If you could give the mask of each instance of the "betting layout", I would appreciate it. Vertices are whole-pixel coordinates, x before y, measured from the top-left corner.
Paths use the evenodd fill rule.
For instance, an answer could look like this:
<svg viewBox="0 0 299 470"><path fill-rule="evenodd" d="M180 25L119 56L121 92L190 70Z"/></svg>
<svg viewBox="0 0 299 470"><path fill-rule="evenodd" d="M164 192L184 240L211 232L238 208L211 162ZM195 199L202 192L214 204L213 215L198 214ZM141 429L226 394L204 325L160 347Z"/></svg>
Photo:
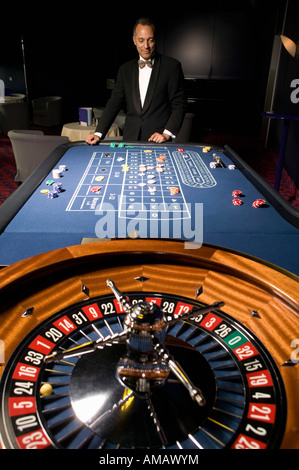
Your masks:
<svg viewBox="0 0 299 470"><path fill-rule="evenodd" d="M94 152L70 200L66 210L71 212L97 210L118 211L120 218L128 218L135 211L141 212L141 219L154 219L162 213L164 220L170 212L179 214L179 218L191 218L190 211L184 193L183 185L193 188L208 188L216 185L216 181L198 153L177 149L172 152L165 147L140 147L118 147L117 150L113 148L103 152L98 151ZM180 174L183 184L180 181Z"/></svg>

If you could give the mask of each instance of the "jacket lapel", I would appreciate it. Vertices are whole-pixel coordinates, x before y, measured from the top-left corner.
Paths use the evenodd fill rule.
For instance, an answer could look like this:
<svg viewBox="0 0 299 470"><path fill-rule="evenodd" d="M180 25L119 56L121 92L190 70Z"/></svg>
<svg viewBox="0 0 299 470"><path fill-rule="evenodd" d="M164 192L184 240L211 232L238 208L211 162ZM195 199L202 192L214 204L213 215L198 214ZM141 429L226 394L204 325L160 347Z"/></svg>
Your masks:
<svg viewBox="0 0 299 470"><path fill-rule="evenodd" d="M141 107L141 103L139 89L139 71L138 62L137 60L133 62L132 81L132 93L134 105L136 110L138 114L141 114L142 109Z"/></svg>

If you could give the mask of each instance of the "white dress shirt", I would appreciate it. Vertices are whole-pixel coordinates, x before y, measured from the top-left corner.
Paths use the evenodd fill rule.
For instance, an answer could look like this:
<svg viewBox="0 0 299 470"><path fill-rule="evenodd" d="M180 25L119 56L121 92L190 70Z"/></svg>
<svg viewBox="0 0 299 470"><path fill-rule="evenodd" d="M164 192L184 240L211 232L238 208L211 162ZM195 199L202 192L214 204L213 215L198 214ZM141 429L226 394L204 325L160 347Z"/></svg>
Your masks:
<svg viewBox="0 0 299 470"><path fill-rule="evenodd" d="M139 68L139 89L141 102L141 106L143 107L150 79L152 71L152 68L147 65L145 67L141 68ZM154 60L152 60L152 67L154 63ZM140 56L140 60L144 60L141 58Z"/></svg>

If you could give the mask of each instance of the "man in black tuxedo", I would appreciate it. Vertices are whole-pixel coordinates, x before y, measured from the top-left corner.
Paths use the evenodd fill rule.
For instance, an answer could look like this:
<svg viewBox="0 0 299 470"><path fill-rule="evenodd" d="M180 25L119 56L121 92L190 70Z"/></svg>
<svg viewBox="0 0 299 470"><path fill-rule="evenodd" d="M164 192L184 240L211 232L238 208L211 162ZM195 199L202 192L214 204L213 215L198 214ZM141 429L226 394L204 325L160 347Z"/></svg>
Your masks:
<svg viewBox="0 0 299 470"><path fill-rule="evenodd" d="M131 60L120 67L115 87L103 113L99 120L95 133L87 135L86 142L90 144L97 144L106 134L118 113L126 105L126 119L123 136L124 141L150 141L158 143L166 142L177 135L183 122L184 114L184 108L183 71L180 63L176 60L159 54L156 50L155 28L150 20L141 18L135 23L133 34L133 40L139 54L139 59Z"/></svg>

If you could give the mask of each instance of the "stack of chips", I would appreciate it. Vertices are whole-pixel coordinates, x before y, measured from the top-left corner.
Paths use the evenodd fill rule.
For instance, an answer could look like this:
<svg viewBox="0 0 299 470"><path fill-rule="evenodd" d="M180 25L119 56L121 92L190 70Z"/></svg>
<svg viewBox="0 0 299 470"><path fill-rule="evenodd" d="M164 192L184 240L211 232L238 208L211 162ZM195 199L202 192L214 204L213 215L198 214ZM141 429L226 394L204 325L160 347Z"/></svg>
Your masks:
<svg viewBox="0 0 299 470"><path fill-rule="evenodd" d="M52 175L54 179L56 179L61 177L61 171L58 169L53 169L52 171Z"/></svg>
<svg viewBox="0 0 299 470"><path fill-rule="evenodd" d="M53 190L51 191L49 191L48 194L48 198L53 199L58 197L58 192Z"/></svg>
<svg viewBox="0 0 299 470"><path fill-rule="evenodd" d="M252 203L252 207L258 208L263 206L264 204L265 206L266 201L263 199L258 199L256 200Z"/></svg>
<svg viewBox="0 0 299 470"><path fill-rule="evenodd" d="M241 196L242 192L241 190L234 190L232 194L233 197L237 197Z"/></svg>
<svg viewBox="0 0 299 470"><path fill-rule="evenodd" d="M62 192L62 184L60 183L54 183L52 187L53 189L53 191L55 191L59 193L60 192Z"/></svg>
<svg viewBox="0 0 299 470"><path fill-rule="evenodd" d="M242 191L240 190L234 190L232 193L233 198L234 198L232 202L234 206L239 206L243 204L242 200L239 198L242 194Z"/></svg>
<svg viewBox="0 0 299 470"><path fill-rule="evenodd" d="M241 199L237 198L235 199L233 199L232 203L234 204L232 205L239 206L243 204L243 203Z"/></svg>

